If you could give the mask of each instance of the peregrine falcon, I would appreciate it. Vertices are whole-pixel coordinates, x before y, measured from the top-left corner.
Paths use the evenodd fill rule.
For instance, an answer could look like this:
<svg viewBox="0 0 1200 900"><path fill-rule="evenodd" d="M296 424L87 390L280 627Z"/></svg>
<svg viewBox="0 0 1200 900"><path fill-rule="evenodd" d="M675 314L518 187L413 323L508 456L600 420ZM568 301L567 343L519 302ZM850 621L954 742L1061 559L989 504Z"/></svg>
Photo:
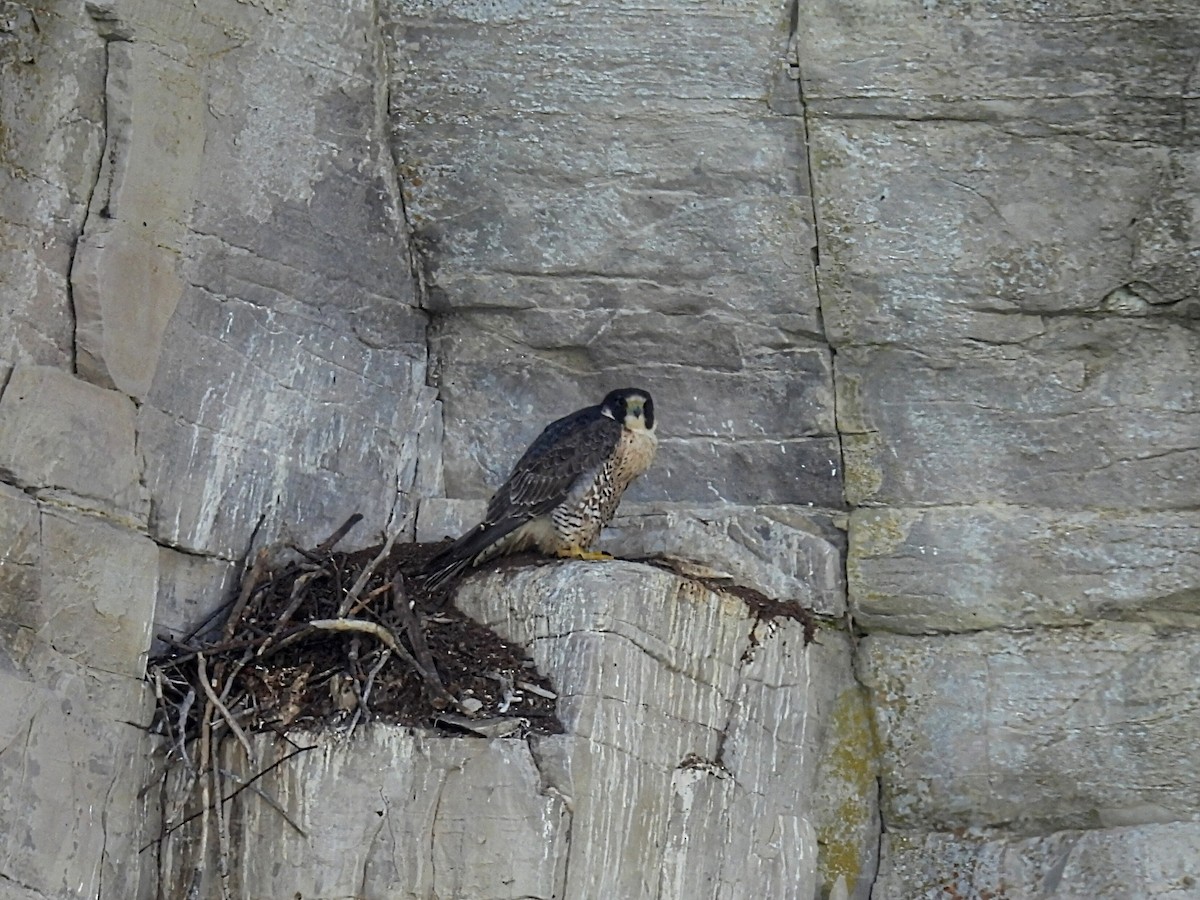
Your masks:
<svg viewBox="0 0 1200 900"><path fill-rule="evenodd" d="M501 555L532 549L566 558L603 559L608 556L588 549L611 519L627 486L650 466L657 448L653 400L646 390L628 388L611 391L599 405L587 407L551 423L524 453L504 483L490 499L484 520L450 545L430 561L424 569L426 584L432 587L485 560Z"/></svg>

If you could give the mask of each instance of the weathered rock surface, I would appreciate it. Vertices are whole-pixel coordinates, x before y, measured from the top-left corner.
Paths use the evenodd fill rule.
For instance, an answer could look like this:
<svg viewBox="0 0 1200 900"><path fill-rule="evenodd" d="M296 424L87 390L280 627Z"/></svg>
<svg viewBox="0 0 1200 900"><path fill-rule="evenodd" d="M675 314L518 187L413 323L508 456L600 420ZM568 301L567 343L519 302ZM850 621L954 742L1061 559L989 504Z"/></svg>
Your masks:
<svg viewBox="0 0 1200 900"><path fill-rule="evenodd" d="M135 406L127 397L91 385L53 367L17 366L0 397L0 475L8 483L53 497L62 496L75 505L98 509L124 519L144 522L148 513L147 493L140 481L140 464L136 449Z"/></svg>
<svg viewBox="0 0 1200 900"><path fill-rule="evenodd" d="M151 743L138 724L150 720L150 695L141 682L155 596L156 549L151 541L93 515L46 506L4 485L0 490L0 828L0 895L28 898L78 896L130 898L150 884L151 861L136 852L152 835L151 819L141 789L147 783Z"/></svg>
<svg viewBox="0 0 1200 900"><path fill-rule="evenodd" d="M149 720L150 705L140 680L113 676L75 665L32 643L27 633L0 623L5 655L0 680L0 829L0 869L4 874L1 896L133 898L151 882L152 861L136 851L154 837L153 820L139 792L146 782L150 742L134 722Z"/></svg>
<svg viewBox="0 0 1200 900"><path fill-rule="evenodd" d="M1190 822L1200 813L1188 775L1195 713L1177 691L1195 662L1200 429L1193 374L1200 364L1198 222L1191 199L1198 179L1196 117L1197 12L1191 5L1166 2L1138 8L1073 0L1052 7L1015 3L886 5L870 0L822 0L797 11L797 54L806 112L821 256L818 279L826 328L832 345L850 514L847 576L852 614L866 631L858 668L871 690L882 748L885 837L876 897L1063 897L1198 896L1184 860L1200 853ZM1174 839L1149 849L1146 836L1171 829Z"/></svg>
<svg viewBox="0 0 1200 900"><path fill-rule="evenodd" d="M238 842L235 867L237 896L415 897L812 897L840 878L856 896L866 896L876 846L871 738L861 693L850 670L846 638L832 630L807 647L798 621L753 621L741 601L644 565L571 563L481 576L463 586L459 604L505 637L529 644L538 669L552 676L567 734L521 740L439 739L375 727L348 741L326 736L313 738L318 747L260 781L305 834L280 826L278 811L246 794L231 806ZM190 862L185 845L171 841L169 869L185 873ZM266 762L291 749L268 738L257 739ZM263 854L251 835L277 834L273 854Z"/></svg>
<svg viewBox="0 0 1200 900"><path fill-rule="evenodd" d="M1196 824L1179 822L1099 830L1059 832L1034 838L1017 838L1001 834L928 834L909 837L903 833L884 835L884 860L872 896L886 900L944 896L985 897L1002 885L1006 896L1072 898L1079 900L1125 900L1131 898L1184 900L1200 896L1200 886L1195 871L1196 848L1200 840Z"/></svg>
<svg viewBox="0 0 1200 900"><path fill-rule="evenodd" d="M1081 624L1102 619L1127 619L1190 627L1200 624L1197 590L1200 586L1200 548L1197 544L1197 516L1191 511L1092 510L1064 511L1032 506L991 505L926 508L858 509L852 513L848 579L855 616L865 629L912 633Z"/></svg>
<svg viewBox="0 0 1200 900"><path fill-rule="evenodd" d="M1199 541L1200 214L1200 11L1183 0L891 4L872 0L633 4L106 0L50 4L0 0L0 790L0 895L146 897L143 751L144 692L135 680L153 628L188 627L218 602L248 548L284 536L312 545L354 510L366 514L355 541L413 526L419 498L480 501L545 422L624 384L646 384L659 400L662 454L605 540L618 553L688 556L833 617L847 608L867 634L857 664L873 692L886 826L876 896L1197 897L1194 680ZM832 631L801 653L782 631L735 666L750 629L723 625L713 660L660 636L631 612L615 623L553 570L522 574L497 593L561 590L578 608L558 639L539 617L480 607L575 677L573 734L535 746L374 734L306 756L285 796L318 845L303 852L329 870L299 870L299 839L268 810L250 819L282 840L294 878L358 889L352 871L387 894L542 896L599 869L584 838L613 835L612 854L655 866L653 886L604 869L596 884L686 896L804 890L865 897L877 827L872 724L848 678L851 647ZM354 752L412 759L411 773L383 771L390 807L377 817L378 784L342 778ZM301 787L349 798L336 826L301 801ZM652 814L625 809L607 777L623 777ZM475 800L490 783L501 818L480 818ZM246 877L286 880L261 853ZM708 608L648 597L628 587L651 610ZM423 529L458 516L422 502ZM521 843L478 845L503 823ZM441 806L408 822L412 794ZM626 681L579 667L616 662ZM566 872L532 850L572 860ZM789 702L779 736L764 734Z"/></svg>
<svg viewBox="0 0 1200 900"><path fill-rule="evenodd" d="M328 735L293 734L297 746L314 746L263 779L263 789L284 808L303 835L281 823L280 813L260 801L248 799L230 805L231 814L239 835L233 869L237 897L283 896L381 898L471 897L494 898L551 897L561 878L562 849L569 817L562 798L545 791L529 747L524 741L423 736L391 725L362 729L349 741ZM196 850L174 840L167 843L163 866L180 885L188 883ZM263 734L252 743L264 766L295 749ZM232 741L227 748L234 771L245 771L244 753ZM209 869L206 895L219 895L215 865ZM271 853L262 853L256 834L272 834Z"/></svg>
<svg viewBox="0 0 1200 900"><path fill-rule="evenodd" d="M0 5L0 624L0 698L6 735L0 745L0 893L5 896L129 898L154 895L153 854L137 852L155 835L151 747L137 726L150 720L141 676L153 628L189 628L221 602L232 568L254 542L288 536L315 542L352 512L363 512L362 539L415 517L414 495L440 485L438 408L426 375L425 317L417 308L402 207L386 136L382 40L373 4L144 3L133 0L41 5L5 0Z"/></svg>
<svg viewBox="0 0 1200 900"><path fill-rule="evenodd" d="M1077 319L1048 325L1021 346L912 350L855 347L839 352L839 413L851 435L848 444L848 492L854 501L903 506L994 502L1065 508L1192 509L1200 500L1200 488L1192 476L1200 466L1200 404L1191 374L1200 369L1200 340L1192 323Z"/></svg>
<svg viewBox="0 0 1200 900"><path fill-rule="evenodd" d="M1150 626L1107 624L1088 628L1022 633L995 632L932 638L878 634L863 639L860 672L871 693L882 752L884 817L891 828L940 830L1000 825L1024 834L1073 829L1189 820L1199 785L1194 767L1180 765L1200 738L1200 702L1193 691L1181 690L1200 663L1200 638L1191 632L1159 634Z"/></svg>
<svg viewBox="0 0 1200 900"><path fill-rule="evenodd" d="M215 606L214 599L232 597L241 569L236 563L217 558L184 553L165 547L158 547L158 591L154 609L153 634L186 635L210 618ZM163 644L152 648L152 654L156 654Z"/></svg>
<svg viewBox="0 0 1200 900"><path fill-rule="evenodd" d="M392 67L391 120L434 316L432 338L441 362L436 378L446 415L445 488L453 498L485 495L544 424L629 383L651 389L660 409L661 461L642 481L637 498L704 503L842 505L840 454L834 428L831 359L821 328L812 256L812 205L806 184L803 122L769 107L785 48L788 11L779 3L753 0L736 4L571 5L387 3Z"/></svg>
<svg viewBox="0 0 1200 900"><path fill-rule="evenodd" d="M203 161L204 142L194 139L203 134L205 115L205 74L179 53L181 48L146 39L138 20L128 18L128 4L96 4L94 16L104 9L114 17L99 28L111 38L105 45L105 145L71 272L77 370L88 380L143 400L152 384L167 327L184 288L181 266L184 237Z"/></svg>
<svg viewBox="0 0 1200 900"><path fill-rule="evenodd" d="M836 632L822 631L821 642L804 647L802 626L796 622L755 623L737 598L718 595L666 573L616 562L541 568L473 582L460 591L460 606L503 635L529 645L541 670L551 672L560 692L559 713L568 733L538 741L544 778L568 799L573 813L564 896L813 896L817 887L817 833L823 827L808 802L828 740L830 713L846 692L856 692L844 641ZM864 838L858 849L859 870L847 875L851 888L869 867L871 851ZM613 785L621 785L622 804L610 803Z"/></svg>
<svg viewBox="0 0 1200 900"><path fill-rule="evenodd" d="M159 154L142 166L137 129L108 135L127 155L109 189L109 206L136 228L157 184L173 193L169 205L156 207L157 216L186 215L182 254L170 275L182 288L154 294L176 311L165 323L137 425L146 458L146 483L156 498L152 530L160 540L187 550L236 558L258 522L276 532L286 523L304 541L321 539L308 523L322 529L356 511L365 514L364 529L379 530L410 515L417 462L417 435L435 413L433 392L425 387L426 355L423 315L416 310L404 222L382 128L380 35L371 3L326 7L317 2L266 11L230 2L191 16L187 27L146 33L157 54L118 60L138 86L126 104L193 91L208 113L174 121L181 146L204 148L196 160ZM196 80L191 54L219 53ZM327 11L338 24L334 29L311 27ZM183 85L171 80L178 65L189 69ZM147 14L145 28L160 29L167 23ZM111 300L111 304L137 304L135 295ZM175 166L187 169L188 178L170 177ZM115 250L101 268L121 263ZM121 312L111 309L119 333Z"/></svg>
<svg viewBox="0 0 1200 900"><path fill-rule="evenodd" d="M53 11L7 0L0 11L0 119L4 124L0 146L0 335L0 362L69 367L73 356L74 324L69 298L69 277L75 244L84 219L104 144L104 92L105 46L81 5L56 4Z"/></svg>
<svg viewBox="0 0 1200 900"><path fill-rule="evenodd" d="M143 676L157 591L158 546L144 536L78 514L47 509L41 514L41 607L30 621L17 623L36 630L38 637L58 652L93 669L120 674L136 679Z"/></svg>

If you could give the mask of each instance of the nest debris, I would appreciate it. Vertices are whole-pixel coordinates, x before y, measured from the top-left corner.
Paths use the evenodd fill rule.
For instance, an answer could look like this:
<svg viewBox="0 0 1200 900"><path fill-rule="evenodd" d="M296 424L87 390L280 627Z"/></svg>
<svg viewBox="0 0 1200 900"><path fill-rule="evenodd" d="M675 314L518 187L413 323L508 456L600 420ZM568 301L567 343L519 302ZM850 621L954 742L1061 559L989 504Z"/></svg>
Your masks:
<svg viewBox="0 0 1200 900"><path fill-rule="evenodd" d="M314 550L275 546L260 550L234 598L216 613L225 618L218 628L211 620L185 639L159 635L170 649L149 661L148 672L158 700L157 729L169 739L173 753L183 758L206 724L238 736L252 731L354 727L369 720L492 736L499 734L560 733L563 729L555 713L555 691L524 651L457 610L449 599L452 583L429 592L413 575L443 544L388 544L346 554L332 549L361 517L353 517Z"/></svg>

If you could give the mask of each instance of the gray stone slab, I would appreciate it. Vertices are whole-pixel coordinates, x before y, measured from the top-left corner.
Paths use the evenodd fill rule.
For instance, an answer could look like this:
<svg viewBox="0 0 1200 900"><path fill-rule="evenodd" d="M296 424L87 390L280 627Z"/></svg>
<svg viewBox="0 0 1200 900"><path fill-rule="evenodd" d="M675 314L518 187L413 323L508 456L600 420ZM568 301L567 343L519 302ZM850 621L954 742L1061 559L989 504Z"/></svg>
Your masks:
<svg viewBox="0 0 1200 900"><path fill-rule="evenodd" d="M276 290L272 307L194 289L186 291L167 333L163 361L147 404L139 413L139 442L147 462L146 481L156 500L151 526L158 540L184 549L231 558L240 556L261 517L267 534L279 534L286 525L302 543L317 543L354 511L366 516L354 537L367 543L393 519L401 522L408 511L418 455L418 434L432 414L433 390L424 386L425 356L409 344L400 349L374 349Z"/></svg>
<svg viewBox="0 0 1200 900"><path fill-rule="evenodd" d="M845 550L845 534L828 515L809 513L793 507L757 507L633 504L624 504L619 515L601 537L605 551L621 556L665 555L697 561L732 576L737 583L750 586L775 599L794 599L821 615L840 617L845 611L846 588L842 562Z"/></svg>
<svg viewBox="0 0 1200 900"><path fill-rule="evenodd" d="M1162 315L1195 316L1200 299L1200 272L1195 259L1197 232L1187 205L1199 178L1195 152L1142 143L1105 140L1022 138L976 122L894 122L873 120L819 120L811 133L822 227L821 286L830 338L837 344L883 343L925 348L939 344L1027 345L1051 325L1031 316L1071 312L1137 318ZM1054 196L1070 196L1069 205L1045 201Z"/></svg>
<svg viewBox="0 0 1200 900"><path fill-rule="evenodd" d="M1194 87L1200 16L1192 4L1167 0L1131 7L1094 0L1070 0L1050 6L1033 6L1014 0L1004 0L979 6L951 3L929 3L900 8L878 0L824 0L807 6L798 20L799 51L808 99L824 112L852 117L869 111L886 118L983 119L1001 121L1014 130L1043 134L1077 133L1117 140L1175 142L1193 135L1187 123L1198 99Z"/></svg>
<svg viewBox="0 0 1200 900"><path fill-rule="evenodd" d="M31 617L30 610L37 601L41 588L41 523L37 502L25 493L0 483L0 619L17 624L27 623Z"/></svg>
<svg viewBox="0 0 1200 900"><path fill-rule="evenodd" d="M41 515L41 595L29 623L40 639L62 655L94 669L138 678L144 674L158 585L159 549L150 539L94 517L70 511L47 509Z"/></svg>
<svg viewBox="0 0 1200 900"><path fill-rule="evenodd" d="M161 351L163 335L183 290L182 265L185 228L201 166L204 145L200 130L206 121L204 76L187 61L175 60L147 41L115 41L107 45L105 98L106 116L106 145L84 229L77 246L71 274L77 369L89 381L142 398L150 388Z"/></svg>
<svg viewBox="0 0 1200 900"><path fill-rule="evenodd" d="M65 367L72 363L73 323L68 280L75 243L84 215L103 148L104 123L103 88L106 48L82 4L49 11L26 4L8 3L4 15L4 39L0 51L3 89L0 93L0 118L4 121L3 163L0 168L0 360Z"/></svg>
<svg viewBox="0 0 1200 900"><path fill-rule="evenodd" d="M270 270L273 264L317 285L311 296L300 296L320 319L337 310L360 320L364 339L392 341L390 314L416 303L408 251L408 234L386 132L383 47L377 8L364 0L346 3L317 0L288 6L276 5L268 12L225 3L212 15L213 35L198 27L193 42L220 51L209 68L208 117L196 124L204 139L204 153L191 222L191 230L244 250ZM204 265L203 253L191 252L188 261ZM287 47L287 52L269 52L272 47Z"/></svg>
<svg viewBox="0 0 1200 900"><path fill-rule="evenodd" d="M53 367L17 366L0 398L0 477L9 482L53 495L65 493L69 502L140 522L148 515L148 498L141 482L139 450L135 445L135 406L126 396L91 385Z"/></svg>
<svg viewBox="0 0 1200 900"><path fill-rule="evenodd" d="M46 894L28 887L10 882L0 884L0 900L46 900Z"/></svg>
<svg viewBox="0 0 1200 900"><path fill-rule="evenodd" d="M562 392L545 396L555 400L567 392L592 403L589 387L643 380L662 400L664 423L701 435L814 435L834 432L828 346L797 335L786 317L754 317L695 307L680 315L653 309L588 308L550 309L528 305L519 309L488 309L439 321L433 337L443 356L457 360L460 381L443 378L443 393L452 398L488 385L493 378L524 379L526 392L536 391L548 381L561 381ZM542 399L536 394L516 402L530 403Z"/></svg>
<svg viewBox="0 0 1200 900"><path fill-rule="evenodd" d="M764 208L786 209L799 192L790 161L802 153L803 137L796 120L763 115L775 56L783 51L783 7L753 0L737 4L737 13L672 3L657 6L520 8L473 2L448 9L417 3L388 4L394 34L392 113L410 204L422 235L430 236L438 271L481 268L520 272L643 273L687 275L739 266L747 255L758 257L763 271L806 260L808 244L784 247L778 230L762 227ZM445 84L466 80L472 86L447 93ZM774 244L782 252L760 255L755 249ZM669 250L696 250L705 249L704 259Z"/></svg>
<svg viewBox="0 0 1200 900"><path fill-rule="evenodd" d="M165 633L176 636L189 634L209 618L219 606L230 599L236 589L240 568L237 563L221 559L182 553L170 548L160 547L158 555L158 593L153 615L153 638ZM159 651L161 643L156 640L151 651L152 655ZM210 628L219 628L221 623L218 617Z"/></svg>
<svg viewBox="0 0 1200 900"><path fill-rule="evenodd" d="M1181 322L1064 319L1048 320L1044 337L1024 348L990 348L943 355L897 349L849 348L838 354L839 419L846 433L847 495L853 501L873 504L924 505L996 502L1069 509L1079 508L1188 509L1200 502L1200 414L1192 373L1200 370L1200 336Z"/></svg>
<svg viewBox="0 0 1200 900"><path fill-rule="evenodd" d="M671 781L673 807L665 848L657 896L678 898L713 897L722 898L763 896L804 899L820 895L817 871L807 863L818 855L817 838L810 822L799 815L763 814L737 790L732 777L726 772L697 765L679 768ZM724 853L713 852L718 847L726 849Z"/></svg>
<svg viewBox="0 0 1200 900"><path fill-rule="evenodd" d="M75 268L76 354L80 374L139 398L138 438L154 508L154 538L187 551L230 558L241 555L259 523L263 536L277 536L289 525L301 543L319 539L355 510L365 514L364 541L405 523L421 451L436 470L437 448L417 445L435 393L425 386L425 318L417 307L404 215L386 135L382 39L372 3L212 4L207 8L125 1L90 4L98 29L114 39L99 100L107 111L104 162L93 175L92 208L82 228Z"/></svg>
<svg viewBox="0 0 1200 900"><path fill-rule="evenodd" d="M890 833L884 836L884 859L873 895L880 900L906 900L946 896L975 897L999 896L1052 898L1056 900L1127 900L1133 898L1183 900L1200 897L1200 884L1195 863L1200 856L1200 828L1193 821L1065 832L1024 839L995 833L923 834Z"/></svg>
<svg viewBox="0 0 1200 900"><path fill-rule="evenodd" d="M1002 826L1017 834L1167 822L1194 816L1198 778L1192 767L1180 765L1200 738L1200 705L1193 691L1180 688L1193 682L1200 660L1200 643L1194 633L1156 632L1151 627L1125 624L1087 628L929 637L871 635L862 641L859 672L872 695L877 731L882 742L882 784L885 821L895 830L948 830L981 826Z"/></svg>
<svg viewBox="0 0 1200 900"><path fill-rule="evenodd" d="M456 103L470 110L507 108L524 113L553 113L566 108L566 101L587 101L593 115L597 107L612 107L616 112L647 113L666 111L680 121L679 100L688 100L697 113L749 107L765 96L772 53L783 51L786 7L757 0L741 0L728 6L693 7L681 3L578 8L559 2L548 7L518 1L502 6L484 2L467 2L450 9L420 0L389 2L388 12L395 27L396 79L417 96L432 99L444 96L444 75L490 71L483 67L496 57L492 80L472 82L454 96ZM485 36L496 33L506 45L524 36L521 54L501 55ZM427 102L419 107L448 120L450 113ZM533 83L528 74L535 69L547 77ZM548 108L534 106L543 96Z"/></svg>
<svg viewBox="0 0 1200 900"><path fill-rule="evenodd" d="M754 177L711 173L705 183L687 189L656 183L642 187L619 180L603 188L551 181L535 170L524 176L504 169L487 177L477 172L468 184L450 185L459 201L504 186L502 195L464 211L447 209L420 231L435 281L435 309L527 303L526 294L564 308L571 294L617 296L628 309L650 308L677 315L700 310L761 319L778 314L810 335L818 333L811 255L811 202L805 195L750 190L730 196L718 192L722 181L737 186ZM549 276L559 280L553 295L537 281ZM797 138L789 133L779 155L796 149ZM725 127L732 131L748 123L733 118ZM493 299L507 289L514 292L503 300ZM702 150L693 165L703 166Z"/></svg>
<svg viewBox="0 0 1200 900"><path fill-rule="evenodd" d="M1200 515L1194 512L1066 511L992 505L984 507L943 507L931 509L860 509L851 513L848 579L855 618L863 629L906 632L967 631L998 627L1077 624L1102 618L1143 620L1173 625L1199 624L1196 592L1200 582Z"/></svg>
<svg viewBox="0 0 1200 900"><path fill-rule="evenodd" d="M882 831L879 804L879 756L869 696L862 688L842 692L833 704L821 709L828 727L826 748L809 799L817 825L818 869L825 894L830 900L871 900L879 858L879 844L874 840Z"/></svg>
<svg viewBox="0 0 1200 900"><path fill-rule="evenodd" d="M153 863L136 852L151 837L147 801L140 795L150 743L141 729L118 720L119 716L145 721L148 714L143 687L128 678L97 691L97 675L67 663L56 667L37 666L30 680L14 673L0 672L0 778L0 865L5 883L17 889L16 896L60 897L85 895L111 900L136 897Z"/></svg>
<svg viewBox="0 0 1200 900"><path fill-rule="evenodd" d="M486 509L486 500L452 500L440 498L429 498L421 501L416 524L416 540L423 542L436 542L448 537L455 538L480 521Z"/></svg>
<svg viewBox="0 0 1200 900"><path fill-rule="evenodd" d="M363 728L349 741L330 735L293 734L294 745L263 734L253 738L263 766L302 746L313 746L256 783L304 830L303 835L285 824L276 809L248 791L229 806L232 829L241 836L233 848L232 887L237 897L283 897L297 892L306 897L467 897L496 900L554 896L561 879L561 850L570 832L570 812L562 797L543 790L535 762L525 741L435 738L392 726ZM197 852L196 843L173 838L165 845L163 871L176 874L178 884L189 883ZM231 770L247 778L259 768L247 765L240 747L230 740L224 750ZM219 894L215 863L208 864L202 882L205 895ZM270 834L272 853L263 855L259 836ZM192 824L179 833L196 837L197 828Z"/></svg>

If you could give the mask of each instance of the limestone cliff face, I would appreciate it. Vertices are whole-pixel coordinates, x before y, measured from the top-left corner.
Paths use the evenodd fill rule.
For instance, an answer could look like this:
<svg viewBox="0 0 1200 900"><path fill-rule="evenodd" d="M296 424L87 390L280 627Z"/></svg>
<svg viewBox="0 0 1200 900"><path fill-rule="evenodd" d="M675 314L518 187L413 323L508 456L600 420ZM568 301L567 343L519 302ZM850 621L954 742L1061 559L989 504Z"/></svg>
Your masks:
<svg viewBox="0 0 1200 900"><path fill-rule="evenodd" d="M1200 214L1200 14L1185 0L885 4L871 0L628 3L240 0L0 0L0 897L167 897L184 844L139 854L156 833L151 752L142 665L154 631L194 621L214 606L250 548L284 533L314 541L355 510L369 529L435 537L457 528L544 422L627 383L650 387L661 411L662 455L622 508L611 549L698 557L773 596L802 600L826 618L818 643L804 648L787 626L765 634L740 605L641 566L570 566L492 577L463 594L476 615L529 646L562 688L567 735L530 744L376 732L308 754L272 786L309 836L302 840L266 808L235 804L245 842L235 881L244 896L364 897L1200 897L1195 684L1200 576Z"/></svg>

